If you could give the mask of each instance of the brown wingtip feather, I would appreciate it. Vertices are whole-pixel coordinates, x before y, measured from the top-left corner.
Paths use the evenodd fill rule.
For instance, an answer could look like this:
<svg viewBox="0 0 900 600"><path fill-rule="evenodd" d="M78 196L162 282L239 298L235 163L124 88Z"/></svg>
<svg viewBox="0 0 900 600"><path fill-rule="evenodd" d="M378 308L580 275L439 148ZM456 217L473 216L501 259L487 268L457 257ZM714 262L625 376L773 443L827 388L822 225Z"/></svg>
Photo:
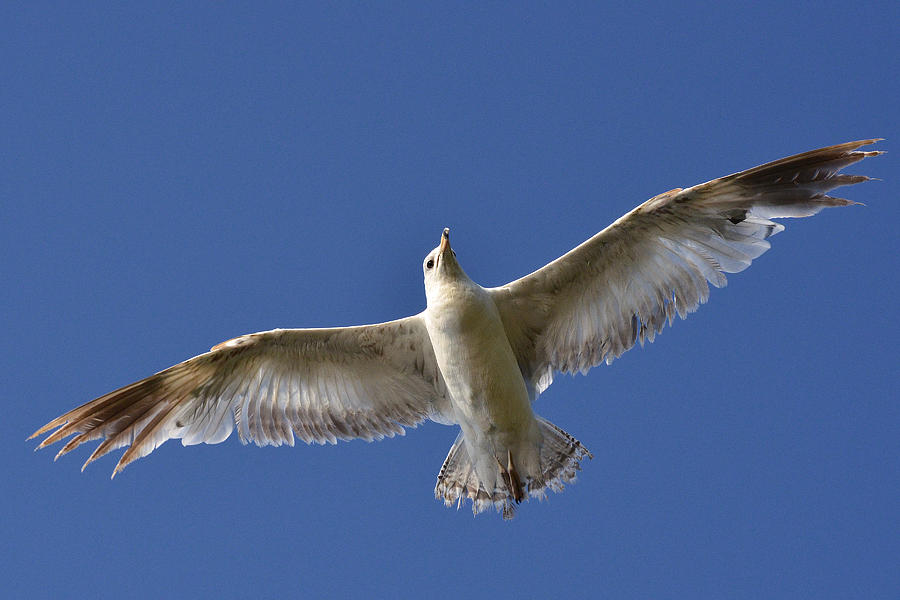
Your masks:
<svg viewBox="0 0 900 600"><path fill-rule="evenodd" d="M110 479L114 479L116 475L122 471L132 462L140 457L140 455L135 456L135 450L140 447L137 445L133 445L126 450L120 458L115 467L111 475Z"/></svg>
<svg viewBox="0 0 900 600"><path fill-rule="evenodd" d="M66 427L64 426L58 429L46 438L38 445L36 449L41 449L53 444L63 439L68 436L72 432L66 432Z"/></svg>
<svg viewBox="0 0 900 600"><path fill-rule="evenodd" d="M58 460L61 457L77 447L86 440L83 439L83 435L79 435L69 440L58 452L54 457L54 461Z"/></svg>
<svg viewBox="0 0 900 600"><path fill-rule="evenodd" d="M30 440L51 430L59 427L67 422L66 415L62 415L46 424L37 430L26 439ZM42 448L44 444L38 446L35 450Z"/></svg>
<svg viewBox="0 0 900 600"><path fill-rule="evenodd" d="M51 421L36 431L28 439L47 433L36 449L41 449L72 436L55 456L56 460L86 442L97 440L101 442L82 466L82 471L91 463L113 450L123 446L131 445L117 465L116 473L130 462L149 453L167 438L159 439L151 437L166 425L165 417L169 416L179 403L190 397L190 391L195 389L206 372L196 367L195 360L191 359L141 380L120 388L73 409Z"/></svg>
<svg viewBox="0 0 900 600"><path fill-rule="evenodd" d="M885 138L870 138L866 139L857 140L822 148L821 150L830 149L842 149L855 150L855 149L866 145L870 145L885 140ZM868 151L865 153L872 152L879 152L877 151ZM815 149L811 152L817 152Z"/></svg>
<svg viewBox="0 0 900 600"><path fill-rule="evenodd" d="M149 449L144 453L145 445L148 441L152 441L152 436L159 429L164 426L169 418L171 418L178 405L178 402L169 402L168 405L161 408L136 436L129 446L120 458L112 474L111 479L129 464L153 450L156 445L151 445ZM113 443L116 438L109 438L108 442Z"/></svg>
<svg viewBox="0 0 900 600"><path fill-rule="evenodd" d="M113 449L115 443L119 436L118 435L108 438L96 447L92 453L81 467L82 473L88 465L101 457L105 455Z"/></svg>

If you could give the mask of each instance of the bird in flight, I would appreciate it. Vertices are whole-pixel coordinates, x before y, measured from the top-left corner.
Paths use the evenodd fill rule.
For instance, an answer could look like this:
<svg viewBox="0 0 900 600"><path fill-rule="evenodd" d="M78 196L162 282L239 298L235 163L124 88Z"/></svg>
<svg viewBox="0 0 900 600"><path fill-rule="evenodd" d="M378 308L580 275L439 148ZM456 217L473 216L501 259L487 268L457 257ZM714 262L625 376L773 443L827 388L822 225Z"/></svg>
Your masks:
<svg viewBox="0 0 900 600"><path fill-rule="evenodd" d="M825 208L857 204L828 194L834 188L869 180L868 176L840 174L841 169L880 152L858 150L878 139L845 143L803 153L685 189L674 189L649 199L570 252L526 276L499 287L485 288L470 280L455 257L447 229L423 263L427 308L417 315L373 325L315 329L279 329L236 337L188 360L95 399L48 422L28 439L50 432L38 449L71 437L58 452L57 458L87 441L101 440L84 466L115 449L127 446L112 474L171 439L181 439L183 445L222 443L236 428L241 442L262 445L293 445L297 437L307 443L391 437L428 419L461 428L437 477L435 496L449 506L470 500L474 514L493 508L509 519L518 503L571 483L589 451L570 434L533 413L533 403L559 373L582 373L654 338L677 315L683 319L708 299L709 285L724 287L727 273L741 272L770 247L768 238L784 228L771 219L810 216Z"/></svg>

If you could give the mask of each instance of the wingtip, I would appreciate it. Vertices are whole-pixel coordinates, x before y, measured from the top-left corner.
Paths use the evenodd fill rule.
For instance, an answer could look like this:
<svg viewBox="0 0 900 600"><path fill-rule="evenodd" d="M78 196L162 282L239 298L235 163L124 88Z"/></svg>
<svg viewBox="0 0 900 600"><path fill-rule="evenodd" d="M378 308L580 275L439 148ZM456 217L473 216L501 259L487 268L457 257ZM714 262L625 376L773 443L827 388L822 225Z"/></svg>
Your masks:
<svg viewBox="0 0 900 600"><path fill-rule="evenodd" d="M136 458L133 451L135 446L131 445L120 458L115 467L111 476L111 479L114 479L116 475L125 469L127 465L134 461Z"/></svg>
<svg viewBox="0 0 900 600"><path fill-rule="evenodd" d="M854 206L866 206L859 202L851 200L844 198L833 196L828 196L823 198L830 201L825 206L839 207Z"/></svg>
<svg viewBox="0 0 900 600"><path fill-rule="evenodd" d="M101 445L97 447L94 451L83 464L81 467L81 472L84 472L87 466L103 455L99 454L101 449L105 445L101 444Z"/></svg>
<svg viewBox="0 0 900 600"><path fill-rule="evenodd" d="M30 440L49 431L54 428L59 426L58 420L54 420L46 424L37 430L29 436L28 436L27 440Z"/></svg>
<svg viewBox="0 0 900 600"><path fill-rule="evenodd" d="M823 148L821 150L827 150L832 149L836 150L840 149L841 151L856 155L862 155L863 158L866 157L876 156L887 152L883 150L861 150L859 149L865 146L875 144L885 140L885 138L868 138L870 139L865 139L848 142L829 147Z"/></svg>
<svg viewBox="0 0 900 600"><path fill-rule="evenodd" d="M126 457L125 454L118 462L112 473L110 478L111 480L115 479L116 475L123 471L134 459L130 459L124 462Z"/></svg>
<svg viewBox="0 0 900 600"><path fill-rule="evenodd" d="M50 440L52 439L49 435L48 437L41 441L39 445L35 448L36 451L44 448L52 444L56 440L52 441Z"/></svg>
<svg viewBox="0 0 900 600"><path fill-rule="evenodd" d="M887 138L882 138L871 138L858 140L846 143L846 145L856 145L859 147L866 145L874 144L885 140Z"/></svg>

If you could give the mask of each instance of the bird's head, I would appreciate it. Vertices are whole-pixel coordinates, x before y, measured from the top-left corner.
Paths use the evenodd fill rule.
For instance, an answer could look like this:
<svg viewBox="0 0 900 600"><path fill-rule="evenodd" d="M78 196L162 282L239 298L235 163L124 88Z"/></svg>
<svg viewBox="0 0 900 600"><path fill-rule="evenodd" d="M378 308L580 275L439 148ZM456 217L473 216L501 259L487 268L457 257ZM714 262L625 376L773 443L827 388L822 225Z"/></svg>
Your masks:
<svg viewBox="0 0 900 600"><path fill-rule="evenodd" d="M426 293L433 288L460 280L469 280L456 259L456 254L451 248L449 238L449 228L445 228L442 233L439 246L430 252L425 258L423 264L423 269L426 289Z"/></svg>

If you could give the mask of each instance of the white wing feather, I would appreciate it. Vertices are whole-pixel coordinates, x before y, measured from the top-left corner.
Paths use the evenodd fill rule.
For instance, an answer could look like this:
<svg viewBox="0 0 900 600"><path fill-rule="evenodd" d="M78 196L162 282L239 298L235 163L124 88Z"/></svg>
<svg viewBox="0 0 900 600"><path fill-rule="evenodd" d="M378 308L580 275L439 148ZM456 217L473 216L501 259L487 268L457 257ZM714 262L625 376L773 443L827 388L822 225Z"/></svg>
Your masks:
<svg viewBox="0 0 900 600"><path fill-rule="evenodd" d="M538 394L551 384L554 372L584 372L602 362L610 362L639 342L650 341L677 315L684 318L709 298L708 282L719 288L726 284L725 273L741 272L770 247L767 238L784 229L771 218L811 216L826 207L856 204L850 201L826 195L829 189L865 181L868 177L838 174L842 168L880 152L863 152L856 149L878 140L864 140L837 145L790 157L686 189L676 189L652 198L570 252L533 273L491 291L523 373Z"/></svg>
<svg viewBox="0 0 900 600"><path fill-rule="evenodd" d="M84 466L115 448L128 446L113 474L170 439L181 439L184 445L223 442L235 427L242 442L263 445L294 444L295 438L321 444L357 438L368 440L392 437L428 418L447 424L452 418L443 383L421 315L375 325L326 329L275 330L248 335L220 344L208 352L96 399L57 418L38 430L32 437L56 429L39 445L39 449L74 434L57 456L63 455L86 441L103 439Z"/></svg>

